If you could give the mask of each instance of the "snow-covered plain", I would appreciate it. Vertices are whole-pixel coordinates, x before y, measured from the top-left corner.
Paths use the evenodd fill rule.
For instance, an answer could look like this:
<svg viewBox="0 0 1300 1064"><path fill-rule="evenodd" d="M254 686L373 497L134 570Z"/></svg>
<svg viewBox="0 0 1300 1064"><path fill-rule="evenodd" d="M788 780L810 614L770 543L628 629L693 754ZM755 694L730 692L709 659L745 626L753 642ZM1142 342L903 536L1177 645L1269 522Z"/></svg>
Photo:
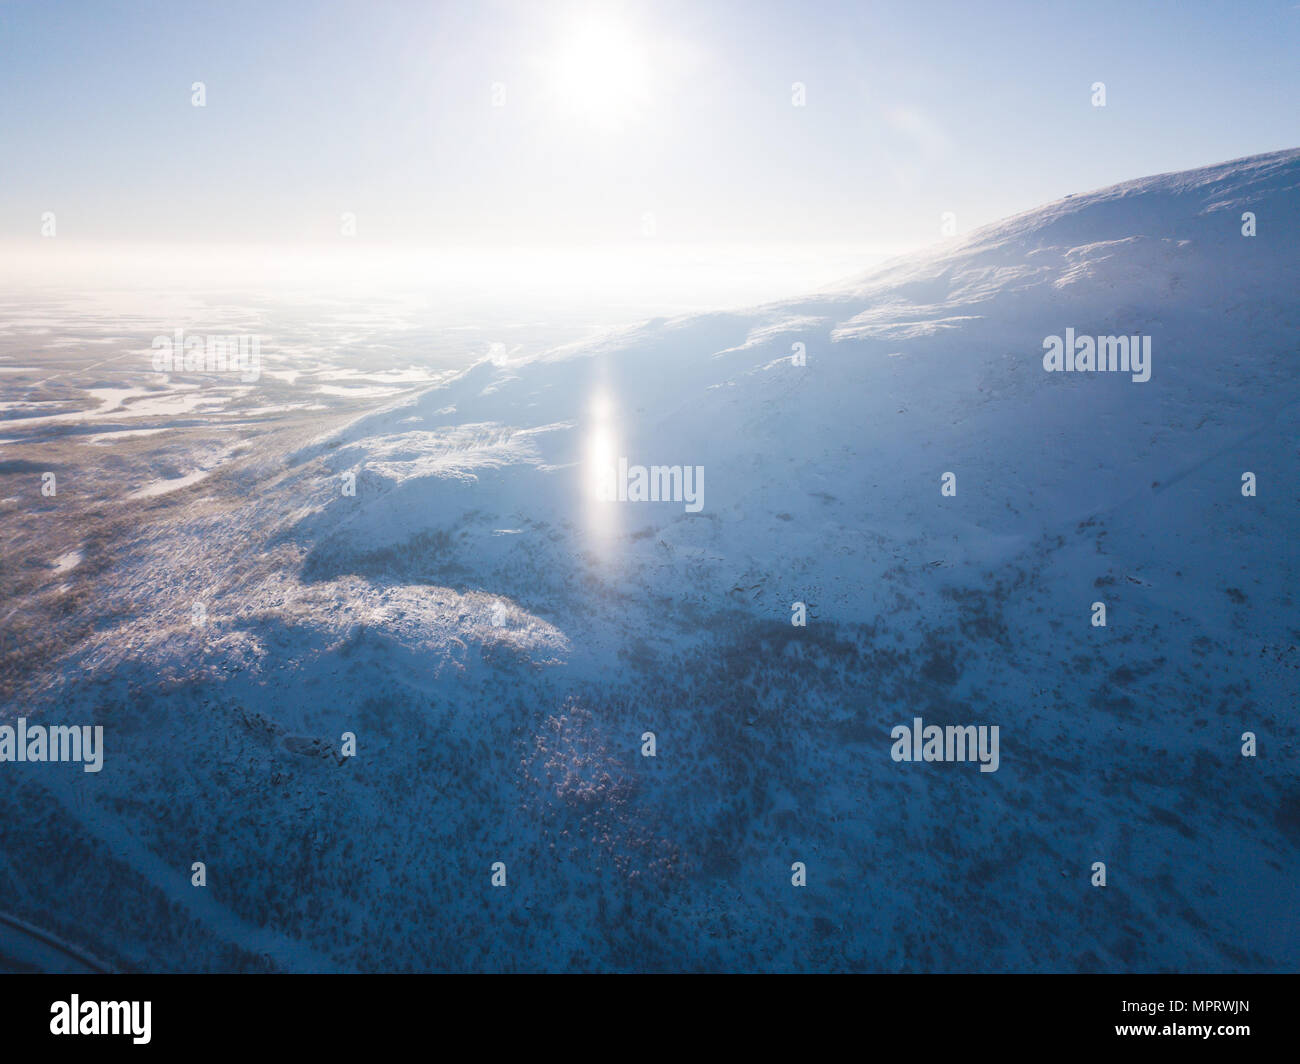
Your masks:
<svg viewBox="0 0 1300 1064"><path fill-rule="evenodd" d="M185 463L170 445L165 495L139 483L93 487L95 523L40 564L77 583L39 665L8 676L2 715L104 725L106 767L5 765L0 797L0 892L16 915L121 966L169 970L1295 970L1300 964L1300 812L1295 705L1300 633L1295 607L1300 326L1300 150L1080 194L881 267L828 292L756 308L653 321L523 359L497 353L452 376L389 375L407 390L355 414L300 415ZM892 761L890 730L919 716L927 723L998 725L1001 767ZM703 505L598 500L593 467L622 456L634 464L703 467ZM1044 372L1044 337L1075 334L1151 336L1152 375ZM6 455L3 523L32 522L42 467L36 442ZM190 887L191 862L207 863L208 887ZM357 757L337 757L343 732L356 733ZM298 396L316 401L348 387L326 383ZM1258 758L1241 756L1244 731L1258 736ZM807 627L791 625L793 603L807 603ZM792 863L806 864L807 887L791 886Z"/></svg>

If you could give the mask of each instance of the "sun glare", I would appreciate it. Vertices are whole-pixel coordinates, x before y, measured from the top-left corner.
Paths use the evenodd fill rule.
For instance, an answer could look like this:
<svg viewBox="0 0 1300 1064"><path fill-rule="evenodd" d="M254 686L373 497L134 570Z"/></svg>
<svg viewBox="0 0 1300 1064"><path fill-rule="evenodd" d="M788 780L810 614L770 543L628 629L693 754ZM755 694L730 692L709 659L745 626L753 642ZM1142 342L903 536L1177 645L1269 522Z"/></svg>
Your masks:
<svg viewBox="0 0 1300 1064"><path fill-rule="evenodd" d="M610 394L603 388L598 388L588 400L589 423L585 443L583 478L585 482L587 525L594 543L608 543L616 536L619 527L617 507L610 505L615 499L617 489L615 484L620 448L617 418L617 405Z"/></svg>
<svg viewBox="0 0 1300 1064"><path fill-rule="evenodd" d="M553 65L555 91L560 108L566 113L578 116L606 131L618 131L637 119L650 102L650 63L645 46L630 27L612 19L592 17L570 26L557 50Z"/></svg>

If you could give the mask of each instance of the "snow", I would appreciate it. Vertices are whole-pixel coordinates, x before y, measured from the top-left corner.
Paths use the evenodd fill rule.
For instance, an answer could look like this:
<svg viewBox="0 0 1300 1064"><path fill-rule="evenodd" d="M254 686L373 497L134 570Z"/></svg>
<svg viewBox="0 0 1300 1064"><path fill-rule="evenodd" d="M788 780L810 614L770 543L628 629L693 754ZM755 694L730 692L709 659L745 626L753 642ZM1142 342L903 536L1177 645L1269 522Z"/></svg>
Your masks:
<svg viewBox="0 0 1300 1064"><path fill-rule="evenodd" d="M159 968L209 969L257 930L256 954L283 968L514 970L1283 970L1300 964L1300 929L1290 917L1300 865L1300 798L1286 754L1294 741L1297 484L1300 152L1290 150L1069 197L815 293L756 308L651 320L529 358L487 359L345 422L303 422L213 478L209 506L175 506L120 546L100 625L62 656L30 714L103 715L112 744L102 781L26 776L1 813L13 824L36 786L59 793L58 809L107 850L129 837L115 892L149 898L202 854L224 885L188 907L201 926L170 936L106 922L93 951ZM706 470L702 513L672 503L601 503L591 492L594 455ZM892 762L889 729L914 719L1001 727L1001 767ZM1152 336L1152 375L1044 372L1043 339L1065 332ZM358 735L357 759L309 756L313 740L335 752L345 730ZM508 863L510 887L487 885L494 860ZM1259 734L1262 757L1240 756L1245 730ZM794 860L808 864L809 887L790 887ZM102 904L74 885L63 907ZM1097 860L1107 862L1111 886L1088 885ZM792 603L808 605L808 627L791 626ZM1089 623L1096 600L1108 604L1107 628ZM657 734L658 756L640 756L643 732ZM1241 236L1244 210L1259 218L1258 236ZM1258 475L1258 495L1241 495L1242 472ZM79 808L73 788L105 788Z"/></svg>
<svg viewBox="0 0 1300 1064"><path fill-rule="evenodd" d="M53 574L61 574L72 570L84 560L83 552L79 551L72 551L63 554L54 559L53 566Z"/></svg>
<svg viewBox="0 0 1300 1064"><path fill-rule="evenodd" d="M164 480L155 481L133 492L126 497L129 501L154 497L184 488L200 482L208 476L210 471L199 470L183 476Z"/></svg>

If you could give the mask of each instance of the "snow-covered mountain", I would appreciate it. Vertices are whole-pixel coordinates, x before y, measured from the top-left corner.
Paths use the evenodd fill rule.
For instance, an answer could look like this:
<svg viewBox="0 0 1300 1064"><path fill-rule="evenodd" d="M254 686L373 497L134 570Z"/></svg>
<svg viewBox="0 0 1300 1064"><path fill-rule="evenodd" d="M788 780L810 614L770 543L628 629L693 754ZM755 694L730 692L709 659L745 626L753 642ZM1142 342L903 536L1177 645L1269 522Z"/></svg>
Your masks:
<svg viewBox="0 0 1300 1064"><path fill-rule="evenodd" d="M1299 962L1300 799L1294 702L1300 657L1295 604L1300 327L1300 151L1285 151L1077 195L883 266L832 291L748 310L655 321L521 363L488 359L414 397L350 420L269 433L214 470L186 503L160 499L121 543L95 594L98 623L46 677L28 717L91 719L106 727L106 769L96 776L16 770L0 823L17 914L120 964L152 968L918 970L1294 970ZM998 726L999 766L893 760L891 730L919 717L927 724ZM1120 337L1151 356L1142 370L1045 370L1052 339ZM638 467L681 467L672 501L607 501L600 489ZM191 862L206 862L210 886L190 887ZM357 735L357 757L337 757L344 731Z"/></svg>

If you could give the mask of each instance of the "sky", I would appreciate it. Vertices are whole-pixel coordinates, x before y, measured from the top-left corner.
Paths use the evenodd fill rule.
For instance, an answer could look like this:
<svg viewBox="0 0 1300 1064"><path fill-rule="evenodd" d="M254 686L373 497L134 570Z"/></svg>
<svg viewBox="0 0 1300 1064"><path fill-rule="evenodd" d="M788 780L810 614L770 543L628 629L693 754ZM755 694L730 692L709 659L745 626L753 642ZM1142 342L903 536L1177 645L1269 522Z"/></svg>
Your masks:
<svg viewBox="0 0 1300 1064"><path fill-rule="evenodd" d="M374 247L589 247L658 241L663 246L903 249L934 242L948 211L959 233L1054 199L1152 173L1183 169L1300 144L1300 3L986 3L680 2L628 3L225 0L221 3L0 1L0 243L39 238L43 212L55 212L58 237L123 245L233 243L308 246L339 243L346 213L355 217L355 240ZM1093 83L1105 83L1106 106L1093 106ZM204 107L193 106L193 83L203 82Z"/></svg>

